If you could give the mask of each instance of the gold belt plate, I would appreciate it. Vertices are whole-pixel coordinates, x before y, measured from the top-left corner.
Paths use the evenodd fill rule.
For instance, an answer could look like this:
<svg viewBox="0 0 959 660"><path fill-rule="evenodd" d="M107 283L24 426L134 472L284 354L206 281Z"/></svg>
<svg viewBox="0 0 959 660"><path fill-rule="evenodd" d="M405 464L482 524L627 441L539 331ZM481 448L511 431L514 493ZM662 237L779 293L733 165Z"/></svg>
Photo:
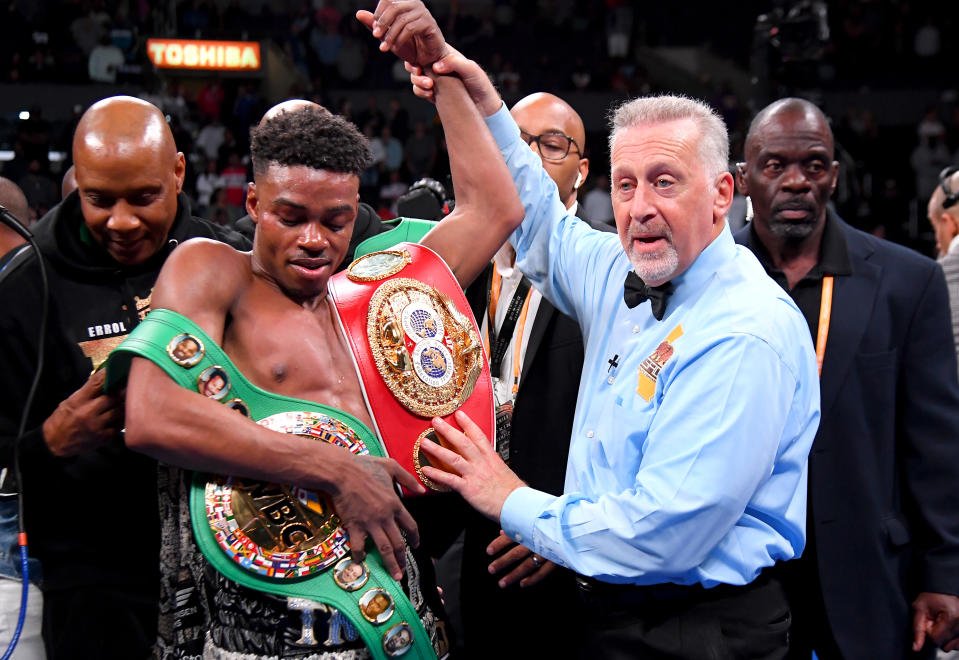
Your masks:
<svg viewBox="0 0 959 660"><path fill-rule="evenodd" d="M481 372L483 356L481 343L470 319L458 310L450 298L430 285L410 278L396 278L385 282L377 288L370 300L367 329L369 342L377 368L387 387L403 407L420 417L444 416L450 414L463 404L472 393Z"/></svg>

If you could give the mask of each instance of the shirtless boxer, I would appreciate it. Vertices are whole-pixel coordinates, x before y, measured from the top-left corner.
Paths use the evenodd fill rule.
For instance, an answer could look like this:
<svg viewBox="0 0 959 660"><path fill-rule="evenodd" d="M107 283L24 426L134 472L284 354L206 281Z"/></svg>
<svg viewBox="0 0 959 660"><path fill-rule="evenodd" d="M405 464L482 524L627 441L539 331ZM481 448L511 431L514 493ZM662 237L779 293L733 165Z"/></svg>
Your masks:
<svg viewBox="0 0 959 660"><path fill-rule="evenodd" d="M225 350L237 368L255 385L280 395L324 403L346 412L372 426L349 350L327 296L327 281L345 255L357 209L359 177L369 158L366 142L353 126L313 105L279 113L252 132L254 183L248 188L247 211L257 224L252 254L209 241L194 241L180 246L164 267L154 292L153 309L169 309L188 317ZM373 538L392 577L401 580L406 553L403 531L412 546L418 544L415 524L392 490L393 478L416 493L423 489L391 459L356 456L324 443L270 431L198 393L177 386L155 363L137 358L131 368L127 396L127 444L167 463L187 468L300 486L327 492L350 535L354 560L361 561L367 533ZM458 208L422 241L443 257L462 285L473 280L524 215L517 195L478 196L478 189L516 190L491 138L469 148L483 167L454 171ZM299 624L279 621L271 631L252 631L237 610L210 624L205 652L222 658L241 653L282 657L295 651L286 632ZM454 95L466 95L460 81L448 80L450 102L437 104L445 125L483 126L470 104L452 102ZM226 588L220 579L214 598L233 600L259 599L251 608L282 619L286 605L249 590ZM195 639L181 648L160 646L161 656L196 652ZM450 131L470 138L451 140L451 150L477 140L469 130Z"/></svg>

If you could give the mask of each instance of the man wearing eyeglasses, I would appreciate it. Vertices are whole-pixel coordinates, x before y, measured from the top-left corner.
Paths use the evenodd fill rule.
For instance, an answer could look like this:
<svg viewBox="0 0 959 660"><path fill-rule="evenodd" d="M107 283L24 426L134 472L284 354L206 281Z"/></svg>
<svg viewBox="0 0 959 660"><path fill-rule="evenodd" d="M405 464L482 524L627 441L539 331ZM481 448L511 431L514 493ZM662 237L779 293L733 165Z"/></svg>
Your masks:
<svg viewBox="0 0 959 660"><path fill-rule="evenodd" d="M945 169L940 173L939 184L928 202L927 214L935 232L938 260L943 269L948 287L953 331L957 353L959 353L959 239L959 167L953 166Z"/></svg>
<svg viewBox="0 0 959 660"><path fill-rule="evenodd" d="M823 112L806 100L788 97L768 105L752 122L745 143L745 162L738 165L737 180L740 192L751 197L755 220L735 237L754 252L768 274L788 292L806 318L815 345L820 369L822 420L809 457L807 546L801 559L784 564L780 572L793 618L789 657L807 660L814 649L820 659L857 658L884 660L931 656L937 644L948 650L959 648L959 515L956 492L959 476L959 384L947 310L947 292L941 269L922 255L851 228L827 207L838 177L833 136ZM940 205L945 198L941 184L932 202Z"/></svg>
<svg viewBox="0 0 959 660"><path fill-rule="evenodd" d="M491 366L497 405L498 449L514 470L533 487L549 492L563 491L570 434L584 356L583 339L577 322L559 311L534 288L515 265L516 253L508 242L496 254L490 267L466 290L467 297L481 325ZM544 634L548 629L576 625L578 604L573 574L538 556L533 564L530 550L501 534L499 526L468 507L463 516L465 529L460 592L465 657L485 658L502 649L501 639L489 634L490 626L508 626L511 621L524 620L524 634L514 635L513 657L568 657L572 651L566 636ZM522 138L539 157L558 190L561 201L570 213L588 222L576 197L589 172L589 160L584 157L585 129L579 114L558 96L537 92L518 101L509 112L520 127ZM612 232L612 227L590 223L596 229Z"/></svg>

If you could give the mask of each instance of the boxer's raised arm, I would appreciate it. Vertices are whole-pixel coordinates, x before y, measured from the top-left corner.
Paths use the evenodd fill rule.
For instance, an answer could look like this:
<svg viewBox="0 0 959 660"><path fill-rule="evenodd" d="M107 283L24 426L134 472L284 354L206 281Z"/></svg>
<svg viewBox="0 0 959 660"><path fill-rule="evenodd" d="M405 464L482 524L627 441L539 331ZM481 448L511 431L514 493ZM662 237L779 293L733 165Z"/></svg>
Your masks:
<svg viewBox="0 0 959 660"><path fill-rule="evenodd" d="M446 137L456 202L455 211L445 218L421 242L439 253L451 268L462 286L468 285L486 266L492 257L523 219L524 210L510 174L482 116L469 97L461 80L455 77L447 76L436 79L436 102Z"/></svg>

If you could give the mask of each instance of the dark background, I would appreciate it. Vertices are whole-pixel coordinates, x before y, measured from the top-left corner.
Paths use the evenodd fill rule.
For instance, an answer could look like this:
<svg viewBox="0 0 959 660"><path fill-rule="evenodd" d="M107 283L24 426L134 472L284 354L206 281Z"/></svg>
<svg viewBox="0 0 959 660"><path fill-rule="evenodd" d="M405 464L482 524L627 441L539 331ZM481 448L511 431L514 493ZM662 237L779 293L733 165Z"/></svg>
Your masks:
<svg viewBox="0 0 959 660"><path fill-rule="evenodd" d="M741 159L743 134L754 111L781 95L800 95L817 102L831 118L839 146L842 178L835 200L840 214L850 223L931 254L932 236L925 218L925 204L943 166L959 162L959 105L957 95L956 3L848 0L833 2L703 2L661 3L475 0L429 3L449 41L485 66L509 104L529 93L546 90L562 96L583 115L592 167L584 193L608 167L606 117L611 105L642 93L679 92L707 100L722 113L730 129L733 160ZM330 0L187 0L180 2L85 0L53 1L15 0L7 4L0 19L0 163L3 175L21 184L38 216L58 200L60 176L69 164L72 133L77 118L93 100L120 93L147 98L169 114L178 145L190 162L188 185L201 213L224 223L242 214L239 168L248 168L248 131L266 108L286 98L307 97L349 117L389 155L363 176L363 196L389 217L397 194L424 175L446 182L448 171L441 133L431 106L413 97L393 55L383 55L352 13L374 3ZM155 70L146 55L147 37L177 37L260 41L264 69L257 75ZM124 62L111 82L90 80L89 62L95 48L118 49ZM196 188L198 175L206 170L209 201ZM415 137L416 122L424 122L424 136Z"/></svg>

